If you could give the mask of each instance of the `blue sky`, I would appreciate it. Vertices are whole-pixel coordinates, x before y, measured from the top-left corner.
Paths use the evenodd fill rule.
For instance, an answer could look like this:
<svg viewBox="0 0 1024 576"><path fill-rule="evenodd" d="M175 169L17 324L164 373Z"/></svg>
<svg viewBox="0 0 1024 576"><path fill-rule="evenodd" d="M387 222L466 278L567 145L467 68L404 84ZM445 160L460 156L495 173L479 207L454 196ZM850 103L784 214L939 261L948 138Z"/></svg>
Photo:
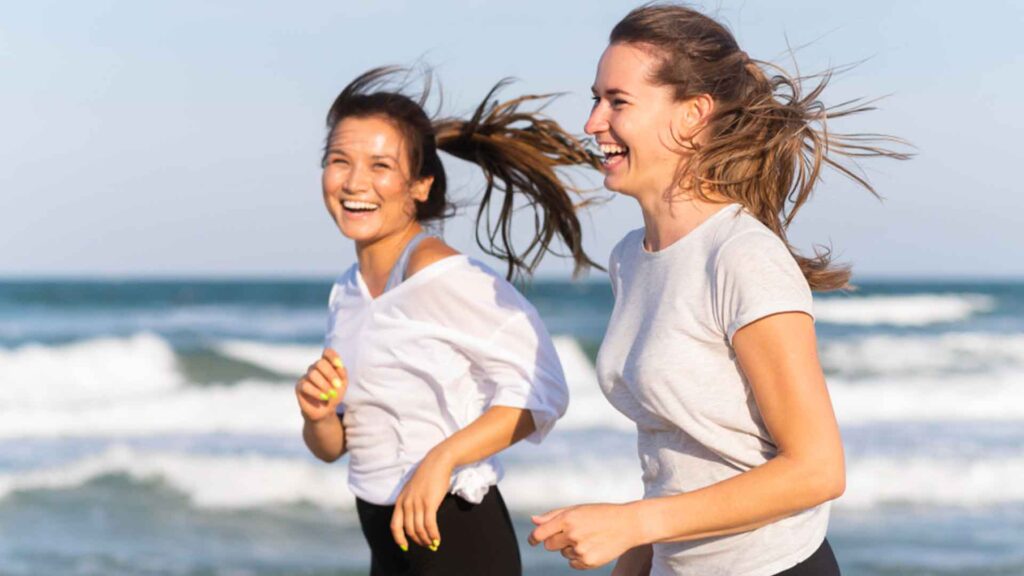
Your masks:
<svg viewBox="0 0 1024 576"><path fill-rule="evenodd" d="M502 76L521 79L505 93L567 91L549 112L573 131L582 132L594 70L610 29L636 2L484 2L480 1L380 2L348 0L329 2L8 2L0 9L0 275L148 276L153 275L334 275L354 261L354 251L325 215L320 201L318 160L324 133L323 116L337 92L355 75L378 64L426 62L434 66L445 88L445 112L464 113ZM796 58L804 72L866 60L833 82L825 102L886 95L881 110L837 126L845 130L888 132L915 143L919 156L910 162L873 162L863 166L886 200L881 202L830 174L790 232L798 247L829 241L861 276L915 277L942 276L1024 277L1024 203L1020 198L1018 136L1024 127L1019 103L1024 87L1024 49L1015 49L1024 20L1024 2L985 1L983 11L961 3L913 1L887 2L731 1L697 4L727 23L751 57L787 63L786 45L801 46ZM601 261L624 232L641 225L634 203L619 197L585 215L587 247ZM448 242L474 255L469 217L461 216L445 225ZM451 161L456 199L469 200L478 182L470 169ZM567 277L569 267L552 259L541 268L544 276Z"/></svg>

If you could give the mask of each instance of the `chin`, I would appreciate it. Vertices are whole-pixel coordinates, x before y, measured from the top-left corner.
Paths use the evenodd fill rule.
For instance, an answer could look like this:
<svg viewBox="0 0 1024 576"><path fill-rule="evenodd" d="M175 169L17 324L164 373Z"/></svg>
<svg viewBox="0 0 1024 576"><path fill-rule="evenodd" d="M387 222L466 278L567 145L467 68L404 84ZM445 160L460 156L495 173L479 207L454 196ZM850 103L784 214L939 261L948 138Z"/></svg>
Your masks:
<svg viewBox="0 0 1024 576"><path fill-rule="evenodd" d="M636 195L631 191L627 182L623 182L623 179L608 175L604 178L604 187L608 190L620 194L631 196L631 197Z"/></svg>

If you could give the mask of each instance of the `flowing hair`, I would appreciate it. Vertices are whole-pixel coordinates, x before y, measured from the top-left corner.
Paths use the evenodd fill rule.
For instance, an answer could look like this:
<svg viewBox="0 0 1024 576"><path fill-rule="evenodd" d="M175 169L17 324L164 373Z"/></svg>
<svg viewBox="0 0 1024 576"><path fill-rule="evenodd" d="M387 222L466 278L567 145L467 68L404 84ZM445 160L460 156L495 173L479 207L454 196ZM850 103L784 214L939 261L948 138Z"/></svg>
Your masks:
<svg viewBox="0 0 1024 576"><path fill-rule="evenodd" d="M787 240L787 229L820 180L824 167L832 168L878 197L872 185L846 162L872 157L907 159L910 155L886 147L891 144L906 145L903 140L882 134L842 134L829 131L828 121L872 110L871 102L856 100L829 107L819 100L831 77L832 70L817 76L819 83L805 93L801 76L791 76L779 66L752 59L740 49L733 35L715 20L687 7L671 4L649 4L633 10L612 29L609 42L629 44L647 50L659 60L651 79L656 84L671 87L678 102L706 93L715 101L714 111L704 129L709 137L703 143L677 138L677 143L693 152L681 163L676 187L708 200L707 190L739 203L782 239L799 265L811 289L821 291L849 288L850 267L832 264L831 249L816 245L814 256L801 255Z"/></svg>
<svg viewBox="0 0 1024 576"><path fill-rule="evenodd" d="M332 105L327 116L328 142L341 120L352 117L382 117L392 122L402 133L406 144L413 179L432 177L433 182L426 200L416 204L416 219L420 222L445 219L455 212L447 196L447 177L438 150L474 164L481 169L486 183L476 215L476 240L483 252L507 262L506 279L531 275L544 256L555 251L553 245L556 235L570 252L576 276L591 267L603 269L584 252L577 209L586 204L581 191L560 178L557 169L572 166L600 167L599 157L578 139L539 111L554 95L525 95L502 102L495 97L510 81L501 80L489 91L469 118L430 118L424 109L432 83L428 72L424 88L416 101L391 85L401 76L408 77L409 71L395 67L381 67L365 72L344 88ZM522 210L532 215L533 234L524 246L517 246L513 239L513 217ZM524 110L523 105L536 104L532 110ZM496 217L491 214L496 205L498 213Z"/></svg>

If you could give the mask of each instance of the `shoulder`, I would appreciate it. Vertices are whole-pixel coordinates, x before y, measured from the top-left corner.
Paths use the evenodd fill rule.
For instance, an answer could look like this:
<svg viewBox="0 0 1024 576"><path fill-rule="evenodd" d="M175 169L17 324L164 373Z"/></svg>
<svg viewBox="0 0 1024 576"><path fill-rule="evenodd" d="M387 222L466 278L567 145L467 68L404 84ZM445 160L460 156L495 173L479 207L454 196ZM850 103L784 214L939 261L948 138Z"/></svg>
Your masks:
<svg viewBox="0 0 1024 576"><path fill-rule="evenodd" d="M644 228L639 228L630 231L614 246L610 254L609 263L611 269L624 260L629 259L631 255L641 248L644 235Z"/></svg>
<svg viewBox="0 0 1024 576"><path fill-rule="evenodd" d="M446 258L459 255L460 253L446 244L442 239L431 236L423 240L416 248L410 257L409 262L407 276L411 276L423 269Z"/></svg>
<svg viewBox="0 0 1024 576"><path fill-rule="evenodd" d="M713 243L713 259L717 268L741 265L745 262L767 259L777 260L781 263L791 263L796 267L796 262L785 242L770 229L746 211L741 210L721 227Z"/></svg>

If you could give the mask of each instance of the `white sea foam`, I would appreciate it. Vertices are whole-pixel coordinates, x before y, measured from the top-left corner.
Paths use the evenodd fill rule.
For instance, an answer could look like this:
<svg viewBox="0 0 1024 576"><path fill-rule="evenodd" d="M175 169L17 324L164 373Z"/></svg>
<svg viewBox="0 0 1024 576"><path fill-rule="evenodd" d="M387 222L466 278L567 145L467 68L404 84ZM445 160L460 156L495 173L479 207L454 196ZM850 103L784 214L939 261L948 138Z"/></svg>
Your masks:
<svg viewBox="0 0 1024 576"><path fill-rule="evenodd" d="M299 376L305 373L309 365L316 361L322 355L323 347L314 345L277 344L240 340L225 340L216 344L214 348L218 353L230 358L244 362L281 374Z"/></svg>
<svg viewBox="0 0 1024 576"><path fill-rule="evenodd" d="M923 326L964 320L976 314L992 310L995 306L995 300L989 296L978 294L915 294L896 296L842 296L817 299L814 303L814 312L818 322L853 325Z"/></svg>
<svg viewBox="0 0 1024 576"><path fill-rule="evenodd" d="M57 346L27 345L10 350L0 350L0 409L7 410L33 408L43 409L57 405L76 405L79 410L88 409L92 404L163 394L182 385L183 381L177 369L175 353L169 344L157 336L144 333L128 338L99 338L72 344Z"/></svg>
<svg viewBox="0 0 1024 576"><path fill-rule="evenodd" d="M1024 375L1019 370L979 374L954 375L941 378L876 378L855 381L833 378L829 379L829 389L837 416L841 423L883 422L970 421L992 420L1007 421L1024 420Z"/></svg>
<svg viewBox="0 0 1024 576"><path fill-rule="evenodd" d="M188 496L195 506L205 508L249 508L305 501L331 507L347 507L352 505L352 497L346 486L344 465L332 467L318 464L310 459L295 459L275 458L252 454L229 456L214 456L183 453L152 453L121 446L115 446L97 455L88 457L60 467L16 473L0 474L0 497L5 497L14 492L32 490L68 490L107 475L123 475L140 482L160 481Z"/></svg>
<svg viewBox="0 0 1024 576"><path fill-rule="evenodd" d="M125 339L100 339L59 347L26 347L0 352L0 438L134 436L224 432L293 435L301 425L290 380L275 382L247 380L226 385L195 386L184 383L170 345L153 335L142 335ZM829 387L840 423L994 420L1005 421L1024 420L1024 342L1021 338L990 335L948 335L929 339L889 341L886 337L826 346L822 357L843 367L829 378ZM555 430L609 429L632 432L636 427L608 404L598 388L593 366L576 342L566 336L554 339L564 367L571 395L570 408ZM226 353L280 373L303 369L318 352L316 347L233 342L219 347ZM943 373L965 357L989 367L983 371Z"/></svg>
<svg viewBox="0 0 1024 576"><path fill-rule="evenodd" d="M883 335L847 340L823 342L821 348L822 363L828 371L844 376L875 376L884 374L889 376L922 375L938 376L943 374L973 372L977 373L1024 367L1024 335L1016 334L969 333L949 333L935 336L897 336Z"/></svg>
<svg viewBox="0 0 1024 576"><path fill-rule="evenodd" d="M122 475L140 483L159 482L187 496L194 507L210 509L233 509L256 508L303 502L330 509L351 509L354 500L346 485L346 464L325 465L310 458L271 457L254 453L216 456L203 454L146 451L115 445L104 452L52 468L0 473L0 499L25 491L72 490L105 476ZM857 509L899 504L975 507L1024 502L1024 484L1012 480L1024 477L1024 454L1006 457L960 460L949 458L852 458L848 463L847 491L835 506ZM631 455L603 454L593 448L558 462L541 462L510 464L500 487L510 507L518 512L537 513L556 507L585 502L624 502L642 496L639 465Z"/></svg>
<svg viewBox="0 0 1024 576"><path fill-rule="evenodd" d="M1024 484L1018 480L1024 477L1024 454L1008 458L960 460L950 458L934 459L924 457L891 459L885 458L868 458L849 462L847 468L847 490L837 504L842 507L865 508L887 504L914 504L974 507L1024 502Z"/></svg>
<svg viewBox="0 0 1024 576"><path fill-rule="evenodd" d="M0 423L0 438L121 436L131 437L161 434L238 433L297 435L301 427L301 419L291 386L275 383L247 381L231 386L184 386L168 390L110 397L109 401L92 403L87 406L74 402L65 402L60 397L46 405L4 410Z"/></svg>

